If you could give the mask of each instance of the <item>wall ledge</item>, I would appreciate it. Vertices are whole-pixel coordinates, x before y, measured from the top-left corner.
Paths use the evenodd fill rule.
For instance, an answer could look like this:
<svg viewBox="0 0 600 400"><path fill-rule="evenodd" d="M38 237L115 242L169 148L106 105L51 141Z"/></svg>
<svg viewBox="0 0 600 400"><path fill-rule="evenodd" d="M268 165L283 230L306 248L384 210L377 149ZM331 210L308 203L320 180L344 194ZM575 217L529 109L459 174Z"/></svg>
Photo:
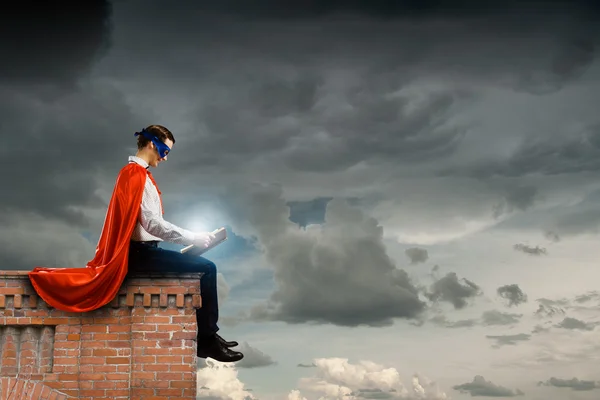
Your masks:
<svg viewBox="0 0 600 400"><path fill-rule="evenodd" d="M31 285L27 271L4 271L0 275L0 400L8 399L8 393L12 391L10 399L84 399L123 400L128 399L151 400L191 400L196 398L196 309L202 306L198 283L202 274L138 273L127 277L114 300L105 306L90 312L80 313L66 312L51 307L39 297Z"/></svg>

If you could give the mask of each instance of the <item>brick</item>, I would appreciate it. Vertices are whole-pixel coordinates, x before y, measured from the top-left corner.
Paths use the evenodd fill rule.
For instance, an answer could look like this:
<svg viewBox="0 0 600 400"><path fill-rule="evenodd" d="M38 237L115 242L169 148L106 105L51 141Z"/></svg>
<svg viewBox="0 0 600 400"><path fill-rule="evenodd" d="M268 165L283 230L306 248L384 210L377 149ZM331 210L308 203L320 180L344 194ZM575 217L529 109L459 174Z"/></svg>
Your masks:
<svg viewBox="0 0 600 400"><path fill-rule="evenodd" d="M103 340L117 340L119 337L119 335L115 333L94 333L93 335L93 339L96 340L100 341Z"/></svg>
<svg viewBox="0 0 600 400"><path fill-rule="evenodd" d="M183 341L181 340L159 340L158 342L158 346L162 348L163 347L169 348L178 347L182 347L183 343Z"/></svg>
<svg viewBox="0 0 600 400"><path fill-rule="evenodd" d="M82 326L82 332L87 333L107 333L107 326L103 325L90 325L86 326Z"/></svg>
<svg viewBox="0 0 600 400"><path fill-rule="evenodd" d="M82 340L81 345L82 348L103 348L106 346L104 342L102 341L88 341Z"/></svg>
<svg viewBox="0 0 600 400"><path fill-rule="evenodd" d="M162 290L160 287L146 286L144 287L140 287L139 290L140 293L151 294L160 294Z"/></svg>
<svg viewBox="0 0 600 400"><path fill-rule="evenodd" d="M156 361L156 356L148 355L144 355L146 356L133 356L133 363L137 364L142 363L155 363Z"/></svg>
<svg viewBox="0 0 600 400"><path fill-rule="evenodd" d="M192 382L187 381L183 381L171 380L170 383L170 387L173 388L177 388L181 389L190 388L192 387Z"/></svg>
<svg viewBox="0 0 600 400"><path fill-rule="evenodd" d="M167 307L168 303L168 298L167 294L160 294L159 299L159 306L162 307Z"/></svg>
<svg viewBox="0 0 600 400"><path fill-rule="evenodd" d="M46 325L59 325L68 324L69 322L69 318L65 317L46 317L48 318L44 318L43 323Z"/></svg>
<svg viewBox="0 0 600 400"><path fill-rule="evenodd" d="M191 340L196 339L197 335L198 334L194 331L192 332L188 331L186 332L174 332L172 335L172 339L175 340L180 340L180 339L184 340L186 339Z"/></svg>
<svg viewBox="0 0 600 400"><path fill-rule="evenodd" d="M118 381L129 380L129 375L127 374L110 373L105 375L105 378L108 380Z"/></svg>
<svg viewBox="0 0 600 400"><path fill-rule="evenodd" d="M58 379L61 381L75 381L79 379L79 378L77 374L58 374Z"/></svg>
<svg viewBox="0 0 600 400"><path fill-rule="evenodd" d="M97 318L94 318L93 321L94 324L100 324L104 325L117 324L119 323L119 318L117 317L101 317Z"/></svg>
<svg viewBox="0 0 600 400"><path fill-rule="evenodd" d="M76 365L78 360L68 357L55 357L54 361L55 365Z"/></svg>
<svg viewBox="0 0 600 400"><path fill-rule="evenodd" d="M127 357L107 357L106 359L106 363L109 364L128 364L130 363L130 359Z"/></svg>
<svg viewBox="0 0 600 400"><path fill-rule="evenodd" d="M108 327L108 331L111 333L116 332L128 332L131 330L131 326L125 325L112 325Z"/></svg>
<svg viewBox="0 0 600 400"><path fill-rule="evenodd" d="M92 349L94 357L95 356L117 356L117 350L115 349L106 348L103 348L99 349Z"/></svg>
<svg viewBox="0 0 600 400"><path fill-rule="evenodd" d="M145 381L141 382L141 386L142 386L146 388L155 388L153 389L160 388L169 388L169 381L163 380L162 379Z"/></svg>
<svg viewBox="0 0 600 400"><path fill-rule="evenodd" d="M132 332L135 331L156 331L156 324L144 324L140 323L132 326Z"/></svg>
<svg viewBox="0 0 600 400"><path fill-rule="evenodd" d="M130 348L130 342L126 340L115 340L113 341L107 341L106 346L112 348Z"/></svg>
<svg viewBox="0 0 600 400"><path fill-rule="evenodd" d="M117 372L117 366L115 365L94 365L92 371L95 373L112 373Z"/></svg>
<svg viewBox="0 0 600 400"><path fill-rule="evenodd" d="M112 381L94 381L93 384L93 388L96 389L115 389L116 387L116 382Z"/></svg>
<svg viewBox="0 0 600 400"><path fill-rule="evenodd" d="M96 381L100 380L109 379L107 376L111 374L101 374L87 373L83 373L79 376L81 380L92 381Z"/></svg>
<svg viewBox="0 0 600 400"><path fill-rule="evenodd" d="M149 347L144 349L144 355L169 355L170 353L170 349L166 348L159 348Z"/></svg>
<svg viewBox="0 0 600 400"><path fill-rule="evenodd" d="M101 396L105 396L106 392L105 390L94 389L92 390L82 390L78 393L82 396L89 396L93 398L99 397Z"/></svg>
<svg viewBox="0 0 600 400"><path fill-rule="evenodd" d="M180 364L182 361L182 356L162 355L158 355L160 356L156 356L156 361L157 363L166 364ZM168 379L170 378L166 378L164 379Z"/></svg>
<svg viewBox="0 0 600 400"><path fill-rule="evenodd" d="M144 333L144 337L145 339L154 340L168 340L171 338L171 334L168 332L146 332Z"/></svg>
<svg viewBox="0 0 600 400"><path fill-rule="evenodd" d="M169 365L159 364L146 364L142 366L142 370L145 371L165 372L169 372Z"/></svg>
<svg viewBox="0 0 600 400"><path fill-rule="evenodd" d="M183 392L182 389L178 389L180 388L176 389L158 389L156 390L156 394L159 396L181 396Z"/></svg>
<svg viewBox="0 0 600 400"><path fill-rule="evenodd" d="M24 287L20 287L20 285L17 287L4 287L0 288L0 293L4 295L10 295L23 294L24 292Z"/></svg>
<svg viewBox="0 0 600 400"><path fill-rule="evenodd" d="M22 295L20 294L14 295L13 306L18 309L22 307Z"/></svg>

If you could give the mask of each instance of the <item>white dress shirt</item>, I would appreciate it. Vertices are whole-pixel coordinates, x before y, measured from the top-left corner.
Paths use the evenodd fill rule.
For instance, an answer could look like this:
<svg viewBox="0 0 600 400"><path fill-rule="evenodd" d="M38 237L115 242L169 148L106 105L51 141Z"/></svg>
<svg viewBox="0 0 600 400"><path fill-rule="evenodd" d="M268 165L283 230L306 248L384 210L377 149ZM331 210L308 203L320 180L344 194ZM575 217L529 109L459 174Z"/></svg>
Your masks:
<svg viewBox="0 0 600 400"><path fill-rule="evenodd" d="M193 244L195 237L193 232L177 226L163 219L160 197L157 189L150 177L146 177L139 218L134 229L131 239L133 241L165 241L183 245L188 245ZM136 156L129 156L129 163L134 162L148 169L149 165L142 159Z"/></svg>

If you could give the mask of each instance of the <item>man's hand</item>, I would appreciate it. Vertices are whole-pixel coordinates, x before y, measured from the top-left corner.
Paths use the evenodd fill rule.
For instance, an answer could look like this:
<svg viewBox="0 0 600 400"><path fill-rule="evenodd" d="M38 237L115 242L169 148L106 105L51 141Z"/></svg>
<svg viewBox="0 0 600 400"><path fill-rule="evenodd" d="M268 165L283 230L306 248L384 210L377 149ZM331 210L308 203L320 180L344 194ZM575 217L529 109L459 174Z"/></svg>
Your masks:
<svg viewBox="0 0 600 400"><path fill-rule="evenodd" d="M207 248L210 244L215 238L215 235L211 232L197 232L199 233L195 233L195 236L194 245L198 246L202 248Z"/></svg>

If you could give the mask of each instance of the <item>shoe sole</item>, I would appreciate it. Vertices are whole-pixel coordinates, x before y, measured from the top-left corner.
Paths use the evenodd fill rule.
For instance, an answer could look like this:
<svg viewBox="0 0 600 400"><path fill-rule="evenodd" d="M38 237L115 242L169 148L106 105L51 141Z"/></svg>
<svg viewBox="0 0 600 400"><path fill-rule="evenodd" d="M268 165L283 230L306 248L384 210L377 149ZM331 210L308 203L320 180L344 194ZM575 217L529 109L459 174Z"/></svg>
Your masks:
<svg viewBox="0 0 600 400"><path fill-rule="evenodd" d="M200 354L202 355L197 355L197 357L202 358L210 358L220 362L225 362L223 363L230 362L235 362L239 361L245 357L243 356L239 357L239 358L224 360L220 360L217 358L216 358L209 355Z"/></svg>

